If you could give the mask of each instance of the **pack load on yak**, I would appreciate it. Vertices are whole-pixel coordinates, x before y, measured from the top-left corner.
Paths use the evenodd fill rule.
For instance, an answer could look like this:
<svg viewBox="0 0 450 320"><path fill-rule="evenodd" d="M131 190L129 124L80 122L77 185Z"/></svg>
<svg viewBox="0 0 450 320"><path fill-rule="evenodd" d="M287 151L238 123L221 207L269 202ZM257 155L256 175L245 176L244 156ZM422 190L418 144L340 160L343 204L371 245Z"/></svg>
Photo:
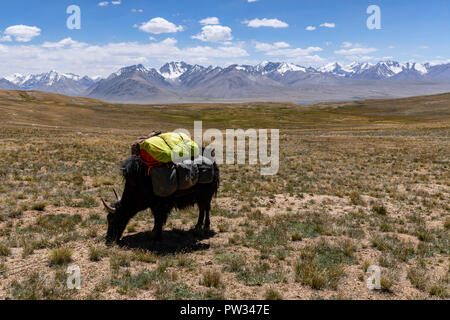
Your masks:
<svg viewBox="0 0 450 320"><path fill-rule="evenodd" d="M196 142L190 139L186 134L182 133L168 132L170 133L152 132L147 136L139 139L132 145L132 154L139 157L140 161L148 167L148 174L151 178L153 187L153 193L159 197L168 197L179 191L187 190L198 184L210 184L214 177L214 164L215 160L212 155L200 154L200 149Z"/></svg>

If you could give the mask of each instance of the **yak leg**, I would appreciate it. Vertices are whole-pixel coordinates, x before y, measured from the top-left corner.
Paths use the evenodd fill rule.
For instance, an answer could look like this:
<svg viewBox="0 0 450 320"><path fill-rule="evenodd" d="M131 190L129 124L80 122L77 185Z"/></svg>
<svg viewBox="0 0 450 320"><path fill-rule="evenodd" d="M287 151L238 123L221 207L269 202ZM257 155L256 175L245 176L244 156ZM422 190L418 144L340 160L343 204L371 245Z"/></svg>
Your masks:
<svg viewBox="0 0 450 320"><path fill-rule="evenodd" d="M153 236L154 240L159 241L162 239L162 230L165 223L167 219L168 213L162 213L164 214L159 214L155 215L155 220L153 232Z"/></svg>
<svg viewBox="0 0 450 320"><path fill-rule="evenodd" d="M208 203L205 209L206 209L206 214L204 228L206 230L210 230L210 211L211 207L210 203Z"/></svg>
<svg viewBox="0 0 450 320"><path fill-rule="evenodd" d="M205 215L205 209L203 205L199 204L199 216L197 224L195 228L196 231L200 231L203 225L203 223Z"/></svg>

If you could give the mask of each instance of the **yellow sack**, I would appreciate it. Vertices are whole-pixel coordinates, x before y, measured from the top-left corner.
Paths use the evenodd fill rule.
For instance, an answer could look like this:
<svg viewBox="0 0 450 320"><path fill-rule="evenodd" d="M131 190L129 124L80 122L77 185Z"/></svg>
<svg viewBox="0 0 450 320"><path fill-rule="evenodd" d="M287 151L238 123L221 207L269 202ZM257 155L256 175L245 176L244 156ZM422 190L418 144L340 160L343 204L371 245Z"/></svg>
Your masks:
<svg viewBox="0 0 450 320"><path fill-rule="evenodd" d="M200 152L198 145L185 134L181 133L169 132L171 133L166 133L155 136L143 141L140 145L141 154L146 153L158 162L164 163L168 163L180 158L195 157L199 156ZM171 157L173 153L174 158Z"/></svg>

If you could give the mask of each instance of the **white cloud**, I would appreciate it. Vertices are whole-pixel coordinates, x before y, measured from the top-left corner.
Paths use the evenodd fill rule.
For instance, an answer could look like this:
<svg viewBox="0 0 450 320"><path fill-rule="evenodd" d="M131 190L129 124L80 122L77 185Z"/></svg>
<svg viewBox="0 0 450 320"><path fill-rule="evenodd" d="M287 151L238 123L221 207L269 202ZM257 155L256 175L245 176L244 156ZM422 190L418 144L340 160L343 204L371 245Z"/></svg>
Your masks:
<svg viewBox="0 0 450 320"><path fill-rule="evenodd" d="M46 72L53 69L63 72L94 76L98 75L107 76L124 66L138 64L155 64L183 60L189 63L198 63L222 65L234 63L240 59L249 56L246 50L239 45L220 46L216 47L211 46L179 47L176 39L168 38L162 41L145 43L131 42L110 43L105 45L97 45L81 43L69 38L53 43L48 42L41 45L15 44L0 44L0 77L19 72L23 74L38 73Z"/></svg>
<svg viewBox="0 0 450 320"><path fill-rule="evenodd" d="M114 5L121 5L121 0L117 0L119 1L113 1L111 2L113 6Z"/></svg>
<svg viewBox="0 0 450 320"><path fill-rule="evenodd" d="M272 44L270 43L255 42L254 44L256 51L263 51L266 56L271 56L270 60L273 61L277 60L282 61L286 61L303 65L320 65L326 62L326 60L314 53L323 51L323 49L319 47L297 48L290 48L289 44L285 42L276 42Z"/></svg>
<svg viewBox="0 0 450 320"><path fill-rule="evenodd" d="M292 58L295 57L303 56L307 56L315 52L319 52L323 51L323 49L319 47L309 47L304 49L300 48L284 49L279 49L271 51L268 51L266 54L270 56L283 56Z"/></svg>
<svg viewBox="0 0 450 320"><path fill-rule="evenodd" d="M198 35L192 36L193 39L197 39L206 42L214 42L229 41L233 39L232 32L231 28L225 26L217 25L207 25L202 28L202 32Z"/></svg>
<svg viewBox="0 0 450 320"><path fill-rule="evenodd" d="M287 28L289 25L286 23L277 19L269 19L265 18L261 19L257 18L249 21L247 20L242 23L247 24L248 27L257 28L263 27L282 28Z"/></svg>
<svg viewBox="0 0 450 320"><path fill-rule="evenodd" d="M6 29L4 33L4 37L5 41L11 41L13 37L17 42L29 42L35 37L39 36L41 32L41 29L35 26L17 25L14 26L11 26Z"/></svg>
<svg viewBox="0 0 450 320"><path fill-rule="evenodd" d="M336 26L336 24L334 23L324 22L326 23L321 24L320 27L333 28L337 27Z"/></svg>
<svg viewBox="0 0 450 320"><path fill-rule="evenodd" d="M348 42L343 42L342 45L343 48L349 48L354 46L352 43Z"/></svg>
<svg viewBox="0 0 450 320"><path fill-rule="evenodd" d="M378 49L374 48L367 48L359 47L356 47L348 49L343 49L335 51L335 54L344 55L350 56L350 55L354 56L355 55L365 55L378 51Z"/></svg>
<svg viewBox="0 0 450 320"><path fill-rule="evenodd" d="M66 47L77 48L81 48L86 46L89 44L85 43L76 41L69 37L70 38L66 38L58 42L44 42L42 45L42 47L47 48L61 48Z"/></svg>
<svg viewBox="0 0 450 320"><path fill-rule="evenodd" d="M305 30L309 31L313 31L317 29L316 28L315 26L308 26L308 28L307 26Z"/></svg>
<svg viewBox="0 0 450 320"><path fill-rule="evenodd" d="M444 58L446 57L438 56L436 57L435 58L435 59L429 62L431 66L432 65L433 66L441 64L448 64L450 63L450 59Z"/></svg>
<svg viewBox="0 0 450 320"><path fill-rule="evenodd" d="M102 1L104 2L100 2L99 1L98 6L105 7L103 6L108 6L109 4L109 2L107 1Z"/></svg>
<svg viewBox="0 0 450 320"><path fill-rule="evenodd" d="M209 17L204 19L198 22L201 24L204 25L219 25L220 23L219 19L216 17Z"/></svg>
<svg viewBox="0 0 450 320"><path fill-rule="evenodd" d="M249 3L257 2L259 0L248 0Z"/></svg>
<svg viewBox="0 0 450 320"><path fill-rule="evenodd" d="M349 55L345 57L348 61L355 62L376 62L382 60L381 58L376 57L372 56L358 55Z"/></svg>
<svg viewBox="0 0 450 320"><path fill-rule="evenodd" d="M362 45L358 43L354 43L348 42L347 41L340 44L343 49L337 50L336 49L335 54L343 55L351 57L357 57L359 58L354 60L360 60L358 61L365 60L371 60L374 58L369 56L365 56L365 55L378 51L378 49L377 48L373 48L365 47Z"/></svg>
<svg viewBox="0 0 450 320"><path fill-rule="evenodd" d="M11 36L7 35L3 35L5 36L0 36L0 42L11 42L12 40Z"/></svg>
<svg viewBox="0 0 450 320"><path fill-rule="evenodd" d="M321 66L328 62L327 61L327 60L317 55L308 55L304 56L299 56L292 59L289 61L300 65L308 65Z"/></svg>
<svg viewBox="0 0 450 320"><path fill-rule="evenodd" d="M152 19L147 22L141 24L139 28L140 30L145 32L154 34L171 33L175 33L179 31L184 31L184 28L181 26L177 26L173 23L166 20L166 19L159 17L157 17Z"/></svg>
<svg viewBox="0 0 450 320"><path fill-rule="evenodd" d="M145 11L142 9L132 9L131 12L136 13L141 13Z"/></svg>
<svg viewBox="0 0 450 320"><path fill-rule="evenodd" d="M184 54L188 57L199 57L201 58L211 56L209 57L221 58L244 57L249 56L246 50L239 47L233 46L222 46L217 48L213 48L208 46L198 46L196 47L188 48L184 50Z"/></svg>
<svg viewBox="0 0 450 320"><path fill-rule="evenodd" d="M429 46L423 45L419 47L421 48L419 49L429 49Z"/></svg>
<svg viewBox="0 0 450 320"><path fill-rule="evenodd" d="M290 46L288 43L284 42L276 42L272 44L269 43L255 42L255 49L258 51L268 51L278 49L289 48Z"/></svg>

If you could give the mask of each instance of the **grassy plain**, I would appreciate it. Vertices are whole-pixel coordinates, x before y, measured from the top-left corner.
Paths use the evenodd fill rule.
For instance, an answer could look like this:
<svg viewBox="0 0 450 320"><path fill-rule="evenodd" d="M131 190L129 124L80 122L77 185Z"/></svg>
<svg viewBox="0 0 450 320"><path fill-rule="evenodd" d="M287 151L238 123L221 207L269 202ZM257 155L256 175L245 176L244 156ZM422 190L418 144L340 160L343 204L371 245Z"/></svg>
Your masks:
<svg viewBox="0 0 450 320"><path fill-rule="evenodd" d="M378 100L326 103L304 106L287 103L201 104L195 105L116 105L90 99L68 97L38 92L0 91L0 298L23 299L449 299L450 159L450 94L392 100ZM192 230L197 218L197 209L173 212L165 229L163 244L157 244L147 240L154 221L149 211L140 213L126 229L123 247L105 247L106 217L99 200L100 195L112 200L112 188L122 189L123 183L117 166L127 158L132 141L152 130L191 129L195 120L203 120L203 128L277 128L281 130L280 152L281 162L278 176L262 177L258 166L222 165L221 170L222 181L219 195L213 204L212 233L196 234ZM68 290L66 269L69 264L80 265L82 274L81 290ZM382 268L381 291L367 290L367 267L377 265Z"/></svg>

